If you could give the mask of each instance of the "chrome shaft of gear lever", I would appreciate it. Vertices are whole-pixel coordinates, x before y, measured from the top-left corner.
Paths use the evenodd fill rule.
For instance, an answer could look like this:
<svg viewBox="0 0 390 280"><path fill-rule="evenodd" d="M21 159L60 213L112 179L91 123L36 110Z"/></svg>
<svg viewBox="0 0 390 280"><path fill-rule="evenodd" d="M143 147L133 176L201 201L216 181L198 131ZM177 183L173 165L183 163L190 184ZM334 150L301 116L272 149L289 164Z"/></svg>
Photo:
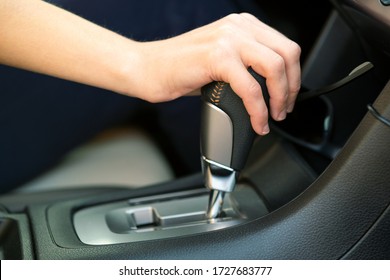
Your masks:
<svg viewBox="0 0 390 280"><path fill-rule="evenodd" d="M218 218L221 214L223 208L223 204L225 193L225 192L215 190L211 190L209 198L208 208L207 210L206 217L209 219L213 219Z"/></svg>
<svg viewBox="0 0 390 280"><path fill-rule="evenodd" d="M202 168L205 180L205 186L211 190L210 194L209 199L208 207L206 215L208 219L214 219L219 217L221 213L223 208L223 204L225 193L233 191L236 183L237 176L237 172L230 168L223 165L210 160L202 156Z"/></svg>

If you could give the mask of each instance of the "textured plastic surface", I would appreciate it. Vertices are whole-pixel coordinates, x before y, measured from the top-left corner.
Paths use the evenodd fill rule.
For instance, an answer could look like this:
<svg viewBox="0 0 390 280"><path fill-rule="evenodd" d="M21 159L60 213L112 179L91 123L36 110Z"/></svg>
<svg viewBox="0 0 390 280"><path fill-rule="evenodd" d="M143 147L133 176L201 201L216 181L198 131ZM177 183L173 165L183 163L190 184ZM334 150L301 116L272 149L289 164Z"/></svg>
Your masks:
<svg viewBox="0 0 390 280"><path fill-rule="evenodd" d="M233 147L231 165L230 167L238 171L242 170L244 166L255 137L256 135L251 125L249 116L240 97L233 91L229 84L222 82L212 82L202 88L202 101L211 103L221 109L230 117L233 125ZM269 97L264 78L256 73L250 68L249 71L256 80L258 81L262 88L264 98L268 104Z"/></svg>

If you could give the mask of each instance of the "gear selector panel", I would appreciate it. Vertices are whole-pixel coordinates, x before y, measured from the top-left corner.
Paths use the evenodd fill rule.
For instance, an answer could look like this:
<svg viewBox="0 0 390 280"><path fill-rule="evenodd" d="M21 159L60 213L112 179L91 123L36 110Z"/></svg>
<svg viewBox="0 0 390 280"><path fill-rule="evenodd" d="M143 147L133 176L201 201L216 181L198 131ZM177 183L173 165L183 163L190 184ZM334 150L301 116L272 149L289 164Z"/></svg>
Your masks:
<svg viewBox="0 0 390 280"><path fill-rule="evenodd" d="M238 190L228 196L224 205L223 214L216 219L210 219L206 217L206 211L208 199L208 190L202 189L135 199L90 207L78 211L74 214L73 221L75 230L79 238L83 243L91 245L103 245L152 240L196 234L227 228L262 216L268 212L264 204L257 194L250 188L246 186L238 186Z"/></svg>

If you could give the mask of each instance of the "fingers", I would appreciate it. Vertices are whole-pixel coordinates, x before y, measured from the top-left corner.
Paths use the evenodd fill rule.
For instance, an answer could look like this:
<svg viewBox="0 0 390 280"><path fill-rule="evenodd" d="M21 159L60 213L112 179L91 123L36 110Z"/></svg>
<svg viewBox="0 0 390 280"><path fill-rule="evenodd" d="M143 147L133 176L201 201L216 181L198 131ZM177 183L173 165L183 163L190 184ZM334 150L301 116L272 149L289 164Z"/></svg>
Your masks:
<svg viewBox="0 0 390 280"><path fill-rule="evenodd" d="M265 46L260 44L251 44L245 52L242 55L243 62L250 65L256 72L266 78L267 87L270 98L270 111L272 118L278 121L282 120L286 117L287 111L287 102L289 95L288 79L286 74L285 63L284 59L277 53Z"/></svg>
<svg viewBox="0 0 390 280"><path fill-rule="evenodd" d="M230 84L234 92L242 98L244 105L250 117L251 123L254 130L257 134L262 135L266 135L270 131L268 123L268 110L263 97L262 92L261 86L259 84L247 70L244 66L237 64L234 69L239 70L233 74L235 77Z"/></svg>
<svg viewBox="0 0 390 280"><path fill-rule="evenodd" d="M252 15L243 12L242 16L248 20L252 25L254 34L256 37L257 42L265 44L275 52L281 56L285 64L285 68L288 84L287 112L292 112L296 98L300 88L301 83L300 72L301 74L300 63L300 58L301 50L298 44L290 40L274 29L264 24Z"/></svg>
<svg viewBox="0 0 390 280"><path fill-rule="evenodd" d="M269 132L268 121L268 112L262 94L261 88L247 70L248 67L252 67L255 71L266 79L267 87L270 97L270 114L272 118L278 121L283 120L288 112L292 112L300 86L301 81L300 76L300 47L294 42L272 28L263 23L250 14L242 14L229 16L226 24L230 26L230 33L225 36L230 43L229 47L236 51L224 52L228 54L227 58L231 63L222 63L223 67L218 71L221 78L225 81L230 83L233 89L242 99L251 119L252 126L257 133L263 135Z"/></svg>

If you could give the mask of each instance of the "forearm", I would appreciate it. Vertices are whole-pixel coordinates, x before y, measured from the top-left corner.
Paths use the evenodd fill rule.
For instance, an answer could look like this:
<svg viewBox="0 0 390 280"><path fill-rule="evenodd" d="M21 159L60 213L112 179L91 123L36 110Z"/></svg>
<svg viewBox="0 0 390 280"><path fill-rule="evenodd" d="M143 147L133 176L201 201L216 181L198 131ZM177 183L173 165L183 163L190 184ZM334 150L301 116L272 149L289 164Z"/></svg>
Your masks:
<svg viewBox="0 0 390 280"><path fill-rule="evenodd" d="M64 10L42 1L36 0L0 0L0 63L86 84L111 90L116 92L129 94L129 80L135 80L137 73L130 70L135 69L140 62L137 50L139 43L130 40L90 22Z"/></svg>
<svg viewBox="0 0 390 280"><path fill-rule="evenodd" d="M233 14L207 25L178 36L165 40L143 43L130 40L61 9L39 0L0 0L0 63L107 89L153 102L169 101L194 91L212 81L223 81L229 83L234 91L241 97L250 116L253 127L258 134L268 134L268 109L263 99L261 87L247 70L249 66L266 79L270 100L270 114L276 120L283 120L287 112L291 112L300 86L300 49L298 45L249 14Z"/></svg>

